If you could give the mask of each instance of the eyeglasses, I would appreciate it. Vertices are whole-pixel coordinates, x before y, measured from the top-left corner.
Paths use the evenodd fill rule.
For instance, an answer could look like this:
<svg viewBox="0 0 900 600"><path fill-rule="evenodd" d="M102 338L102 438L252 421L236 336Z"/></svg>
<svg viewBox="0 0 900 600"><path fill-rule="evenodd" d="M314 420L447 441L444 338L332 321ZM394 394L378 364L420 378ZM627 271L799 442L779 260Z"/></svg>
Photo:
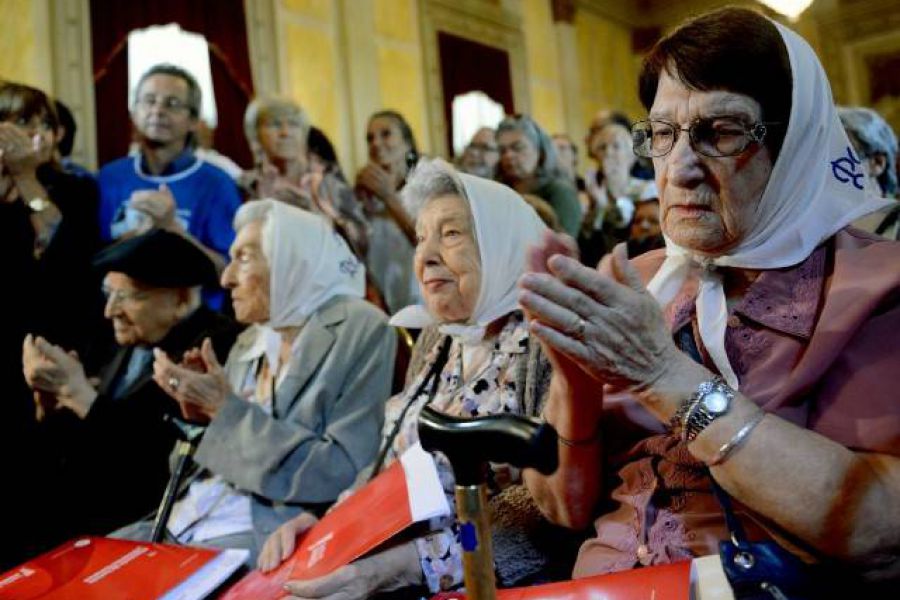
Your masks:
<svg viewBox="0 0 900 600"><path fill-rule="evenodd" d="M150 292L138 290L130 290L114 289L103 285L101 290L108 303L115 304L120 302L125 303L131 303L146 299L150 296Z"/></svg>
<svg viewBox="0 0 900 600"><path fill-rule="evenodd" d="M182 99L172 96L159 97L154 94L144 94L137 99L137 105L144 109L148 110L159 104L165 110L169 112L180 112L186 110L190 110L188 103Z"/></svg>
<svg viewBox="0 0 900 600"><path fill-rule="evenodd" d="M767 132L767 126L779 124L774 122L759 122L748 124L739 117L719 116L697 119L686 128L667 121L654 119L637 122L632 127L633 150L636 155L648 158L655 158L665 156L672 150L682 130L688 132L691 146L697 153L710 157L727 157L741 154L752 144L758 144L762 142Z"/></svg>
<svg viewBox="0 0 900 600"><path fill-rule="evenodd" d="M498 147L480 143L469 143L466 149L478 151L482 153L494 153L498 152Z"/></svg>

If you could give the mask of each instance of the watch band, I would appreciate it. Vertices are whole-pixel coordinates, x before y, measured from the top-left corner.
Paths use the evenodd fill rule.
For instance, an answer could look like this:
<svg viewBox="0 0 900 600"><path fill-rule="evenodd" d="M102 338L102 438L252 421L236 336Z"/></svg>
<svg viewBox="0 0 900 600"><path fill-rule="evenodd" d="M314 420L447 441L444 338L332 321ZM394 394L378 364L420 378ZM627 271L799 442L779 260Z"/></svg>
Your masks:
<svg viewBox="0 0 900 600"><path fill-rule="evenodd" d="M734 396L734 392L726 383L723 378L717 376L700 384L695 392L681 404L670 422L670 427L674 432L679 433L683 441L688 443L694 440L712 421L726 413ZM723 394L725 403L724 410L712 411L702 401L712 393Z"/></svg>
<svg viewBox="0 0 900 600"><path fill-rule="evenodd" d="M684 417L682 433L682 439L687 443L691 442L707 427L716 419L727 413L734 398L734 392L721 377L717 376L711 380L701 383L692 397L692 405ZM724 401L724 406L713 409L707 405L707 401L714 395L722 395L715 398L721 405Z"/></svg>

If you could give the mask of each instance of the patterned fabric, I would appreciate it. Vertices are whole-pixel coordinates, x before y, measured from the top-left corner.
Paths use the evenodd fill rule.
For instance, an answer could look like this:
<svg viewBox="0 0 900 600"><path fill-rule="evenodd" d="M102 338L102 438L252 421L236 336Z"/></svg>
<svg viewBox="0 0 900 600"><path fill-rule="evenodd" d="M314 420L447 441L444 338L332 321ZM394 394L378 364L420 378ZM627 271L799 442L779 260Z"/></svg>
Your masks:
<svg viewBox="0 0 900 600"><path fill-rule="evenodd" d="M518 376L528 358L529 349L527 325L519 312L512 314L479 365L466 365L466 378L461 377L463 370L461 345L454 342L451 346L447 363L441 373L437 393L430 405L437 410L454 416L471 417L508 413L513 414L525 414ZM462 583L462 554L458 541L458 529L454 519L450 517L432 521L431 528L437 532L415 540L425 578L432 591L452 589ZM437 356L441 343L436 343L429 349L423 362L427 366L411 379L406 391L391 398L387 404L383 438L390 435L405 406L413 401L388 452L386 463L390 463L418 440L417 424L419 413L428 400L428 391L414 399L410 397L419 387ZM436 453L435 460L440 478L451 507L455 507L453 471L444 454ZM518 473L508 473L508 467L501 466L494 469L494 479L518 478ZM493 484L491 492L499 491Z"/></svg>
<svg viewBox="0 0 900 600"><path fill-rule="evenodd" d="M893 385L900 355L896 336L884 336L883 331L895 331L900 318L897 301L900 278L896 269L900 245L846 229L794 267L763 271L732 309L726 325L725 349L739 379L742 393L765 411L820 434L851 449L896 455L900 419ZM718 542L728 536L721 507L712 494L705 466L693 457L678 436L671 434L628 393L605 395L603 429L606 487L614 491L595 522L596 537L583 544L572 576L579 577L628 569L637 565L660 564L718 552ZM691 340L707 367L715 369L699 335L696 315L697 277L687 281L664 313L677 341ZM772 523L735 502L735 509L750 540L773 539L807 561L821 559L793 543L791 536ZM641 257L634 263L647 280L663 260L660 250Z"/></svg>

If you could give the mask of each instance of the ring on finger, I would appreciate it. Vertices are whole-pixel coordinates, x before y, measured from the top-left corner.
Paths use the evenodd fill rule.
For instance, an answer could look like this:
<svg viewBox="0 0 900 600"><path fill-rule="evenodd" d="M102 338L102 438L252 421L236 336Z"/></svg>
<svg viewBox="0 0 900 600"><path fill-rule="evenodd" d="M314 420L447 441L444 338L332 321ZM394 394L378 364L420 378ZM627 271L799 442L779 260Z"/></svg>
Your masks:
<svg viewBox="0 0 900 600"><path fill-rule="evenodd" d="M173 392L177 392L180 386L180 382L179 378L173 375L168 378L167 383L170 388Z"/></svg>
<svg viewBox="0 0 900 600"><path fill-rule="evenodd" d="M582 340L584 339L587 323L583 318L579 318L572 334L575 339Z"/></svg>

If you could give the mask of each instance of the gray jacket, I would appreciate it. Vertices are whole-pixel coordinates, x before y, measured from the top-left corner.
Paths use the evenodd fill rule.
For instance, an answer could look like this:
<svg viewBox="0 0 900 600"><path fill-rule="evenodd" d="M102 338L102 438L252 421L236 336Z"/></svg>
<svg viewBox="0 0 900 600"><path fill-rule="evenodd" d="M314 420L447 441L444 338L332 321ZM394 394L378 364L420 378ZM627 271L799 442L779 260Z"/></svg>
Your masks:
<svg viewBox="0 0 900 600"><path fill-rule="evenodd" d="M340 492L352 483L358 471L375 459L384 417L384 404L390 393L397 336L380 310L361 299L339 296L326 303L303 326L288 372L276 390L272 414L232 393L209 426L193 458L202 467L252 495L252 516L257 540L260 545L277 526L296 515L303 508L323 507L334 501ZM251 327L240 336L231 351L225 369L233 390L239 389L258 361L245 356L260 334L259 327Z"/></svg>

